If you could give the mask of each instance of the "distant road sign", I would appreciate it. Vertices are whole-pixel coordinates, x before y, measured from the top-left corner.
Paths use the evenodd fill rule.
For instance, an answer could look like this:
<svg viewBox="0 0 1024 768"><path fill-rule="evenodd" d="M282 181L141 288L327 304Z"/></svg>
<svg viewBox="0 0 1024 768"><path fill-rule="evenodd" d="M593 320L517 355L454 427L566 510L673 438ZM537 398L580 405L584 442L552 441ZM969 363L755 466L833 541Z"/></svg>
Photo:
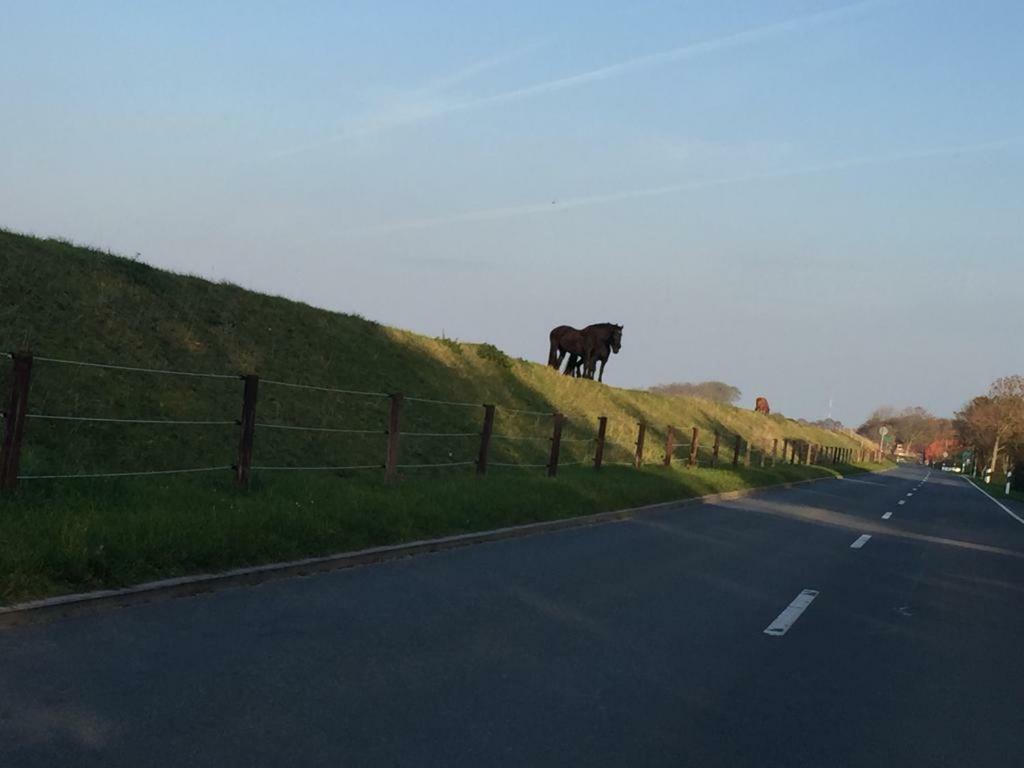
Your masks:
<svg viewBox="0 0 1024 768"><path fill-rule="evenodd" d="M889 428L886 426L881 426L879 429L879 434L884 437L885 436L889 433Z"/></svg>

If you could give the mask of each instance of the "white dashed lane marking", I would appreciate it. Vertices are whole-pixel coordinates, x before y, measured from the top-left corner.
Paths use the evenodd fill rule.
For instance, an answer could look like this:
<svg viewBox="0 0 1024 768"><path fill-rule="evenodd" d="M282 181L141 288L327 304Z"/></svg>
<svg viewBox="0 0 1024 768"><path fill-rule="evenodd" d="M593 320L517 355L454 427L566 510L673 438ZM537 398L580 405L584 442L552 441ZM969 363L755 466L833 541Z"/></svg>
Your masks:
<svg viewBox="0 0 1024 768"><path fill-rule="evenodd" d="M793 625L819 594L818 590L804 589L797 596L764 631L764 634L776 637L784 635Z"/></svg>
<svg viewBox="0 0 1024 768"><path fill-rule="evenodd" d="M860 549L871 539L871 535L865 535L862 535L850 545L850 548L855 549Z"/></svg>
<svg viewBox="0 0 1024 768"><path fill-rule="evenodd" d="M882 515L882 519L886 519L886 520L891 518L893 513L890 510Z"/></svg>

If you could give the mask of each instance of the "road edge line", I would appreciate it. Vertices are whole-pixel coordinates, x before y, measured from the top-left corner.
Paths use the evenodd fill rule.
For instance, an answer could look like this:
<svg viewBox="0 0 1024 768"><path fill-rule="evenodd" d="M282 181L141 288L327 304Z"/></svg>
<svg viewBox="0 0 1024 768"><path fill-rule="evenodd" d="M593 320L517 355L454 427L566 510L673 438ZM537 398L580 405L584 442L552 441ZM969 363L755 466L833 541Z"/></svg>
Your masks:
<svg viewBox="0 0 1024 768"><path fill-rule="evenodd" d="M974 488L986 496L1004 511L1012 517L1019 523L1024 525L1024 519L1019 516L1011 510L1005 505L981 487L970 478L964 478L970 486Z"/></svg>

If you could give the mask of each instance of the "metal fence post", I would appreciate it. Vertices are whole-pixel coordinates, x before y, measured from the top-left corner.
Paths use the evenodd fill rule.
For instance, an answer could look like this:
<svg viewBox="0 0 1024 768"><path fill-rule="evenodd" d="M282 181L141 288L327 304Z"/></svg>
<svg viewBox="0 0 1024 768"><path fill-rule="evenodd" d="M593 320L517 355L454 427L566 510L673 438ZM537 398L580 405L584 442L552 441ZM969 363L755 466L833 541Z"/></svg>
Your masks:
<svg viewBox="0 0 1024 768"><path fill-rule="evenodd" d="M636 468L640 468L643 463L643 457L646 427L646 423L642 422L638 422L638 435L636 443L636 449L634 463Z"/></svg>
<svg viewBox="0 0 1024 768"><path fill-rule="evenodd" d="M401 415L404 403L404 395L395 393L389 396L390 398L385 466L385 482L392 482L396 480L398 475L397 466L399 462L400 446Z"/></svg>
<svg viewBox="0 0 1024 768"><path fill-rule="evenodd" d="M240 422L240 433L238 453L235 468L235 484L245 489L249 486L254 448L254 435L256 423L256 409L259 377L255 373L241 376L244 383L242 412Z"/></svg>
<svg viewBox="0 0 1024 768"><path fill-rule="evenodd" d="M2 443L0 447L0 491L13 491L17 485L20 463L20 458L31 378L33 355L27 352L12 353L12 375L11 388L7 408L4 414L4 431Z"/></svg>
<svg viewBox="0 0 1024 768"><path fill-rule="evenodd" d="M561 435L564 420L564 416L560 413L552 413L553 425L553 430L551 440L551 448L549 462L547 468L547 473L548 477L556 477L557 473L559 459Z"/></svg>
<svg viewBox="0 0 1024 768"><path fill-rule="evenodd" d="M598 431L595 450L594 465L594 469L600 469L602 465L606 437L607 419L605 415L598 417Z"/></svg>
<svg viewBox="0 0 1024 768"><path fill-rule="evenodd" d="M478 475L485 475L487 471L487 467L490 443L495 415L495 406L490 404L484 404L484 418L482 427L479 453L477 461L476 471Z"/></svg>

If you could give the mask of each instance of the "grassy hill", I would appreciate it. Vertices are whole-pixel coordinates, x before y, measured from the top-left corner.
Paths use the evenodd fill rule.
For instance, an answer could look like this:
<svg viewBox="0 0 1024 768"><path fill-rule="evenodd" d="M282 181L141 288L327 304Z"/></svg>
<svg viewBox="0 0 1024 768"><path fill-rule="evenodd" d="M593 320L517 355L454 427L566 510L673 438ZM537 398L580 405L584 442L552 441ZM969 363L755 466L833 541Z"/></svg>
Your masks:
<svg viewBox="0 0 1024 768"><path fill-rule="evenodd" d="M0 350L31 349L36 356L29 411L43 415L233 422L240 414L242 383L232 375L255 372L262 378L257 413L261 424L365 430L373 434L299 431L258 427L254 465L269 467L374 465L383 463L387 399L287 387L273 381L466 403L448 406L419 400L406 403L402 431L428 434L403 438L402 459L406 480L398 489L383 489L379 470L312 473L256 470L254 488L246 497L232 490L229 472L130 480L30 480L0 508L0 599L84 585L106 585L200 568L225 566L547 516L557 516L777 479L777 473L716 475L709 470L679 471L651 481L658 469L596 480L593 470L567 471L558 491L536 471L496 467L485 481L473 483L472 466L435 469L424 465L474 460L484 402L498 404L491 460L499 464L546 462L551 418L512 410L567 414L563 463L588 462L598 416L608 416L608 463L629 461L639 420L649 423L647 460L661 462L666 426L703 429L701 463L708 463L712 429L742 436L756 450L767 449L774 438L862 448L857 436L815 429L777 415L767 418L740 408L569 379L538 363L510 358L492 346L430 338L231 285L165 272L135 261L62 242L0 231ZM32 418L28 423L21 472L31 476L226 466L235 460L239 430L233 423L176 425L81 422ZM298 512L265 524L282 528L252 532L251 514L244 535L215 511L278 507L298 497L333 509L304 534ZM447 498L446 504L512 510L508 495L534 504L536 510L448 520L429 500ZM224 375L230 378L198 378L65 365L41 357ZM416 522L353 524L368 508L393 512L413 498L422 506ZM204 544L176 558L159 554L184 531ZM171 513L176 498L188 498L201 525L192 531ZM134 511L132 534L111 528L110 512L130 503ZM0 392L6 401L10 362L0 359ZM110 567L112 540L127 535L116 555L122 569ZM252 534L253 547L239 547L238 540ZM60 545L34 542L55 535ZM204 526L224 524L223 536ZM466 433L457 437L432 437L437 433Z"/></svg>

